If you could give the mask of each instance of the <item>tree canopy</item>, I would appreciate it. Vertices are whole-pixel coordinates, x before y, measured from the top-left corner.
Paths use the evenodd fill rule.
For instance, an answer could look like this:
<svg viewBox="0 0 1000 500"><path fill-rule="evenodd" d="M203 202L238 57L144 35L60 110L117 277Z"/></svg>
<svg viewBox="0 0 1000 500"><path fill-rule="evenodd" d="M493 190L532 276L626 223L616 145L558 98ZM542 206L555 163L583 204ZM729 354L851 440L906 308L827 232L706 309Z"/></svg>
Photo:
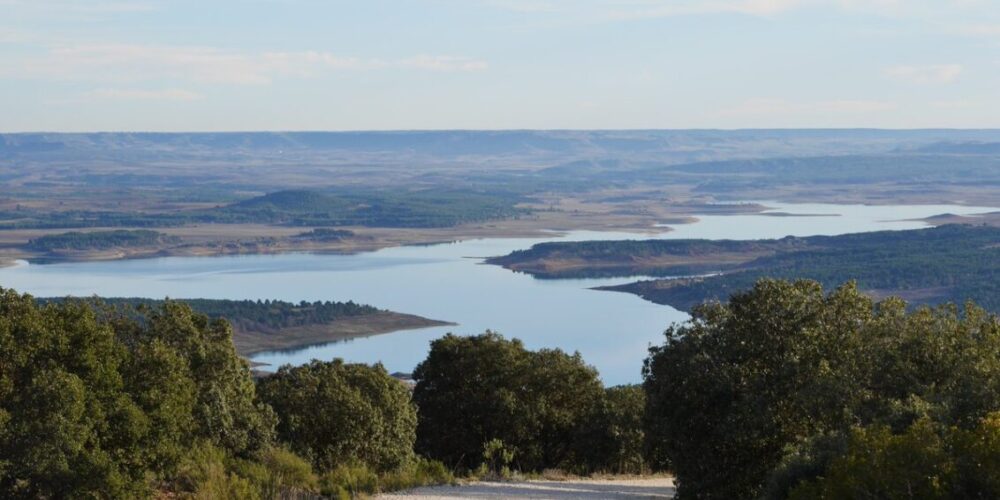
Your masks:
<svg viewBox="0 0 1000 500"><path fill-rule="evenodd" d="M261 380L258 386L261 398L274 408L279 417L278 437L297 453L310 459L319 470L333 469L339 465L366 464L379 471L388 471L399 467L412 460L417 418L408 390L402 383L391 377L381 365L348 364L339 359L331 362L314 361L300 367L284 366L276 373Z"/></svg>
<svg viewBox="0 0 1000 500"><path fill-rule="evenodd" d="M136 319L77 300L39 306L31 296L0 289L0 493L7 497L144 497L151 486L150 476L164 480L173 474L185 453L198 442L209 443L234 456L249 456L271 443L275 418L269 407L258 402L247 363L235 353L228 324L194 313L188 306L170 301Z"/></svg>
<svg viewBox="0 0 1000 500"><path fill-rule="evenodd" d="M507 340L497 333L488 332L482 335L467 337L448 335L433 342L427 359L418 366L413 375L417 383L413 397L419 409L417 452L459 468L474 469L483 463L484 447L497 440L513 455L512 465L524 471L539 471L546 468L562 468L572 470L606 470L634 459L616 457L609 463L604 455L597 456L598 444L606 449L631 451L630 444L619 445L601 440L621 437L621 433L605 427L628 422L629 417L616 415L605 407L605 392L595 369L585 364L580 355L549 349L529 352L519 340ZM636 419L640 407L626 404L619 411L636 410ZM628 435L623 439L632 444L635 435Z"/></svg>
<svg viewBox="0 0 1000 500"><path fill-rule="evenodd" d="M845 451L843 444L853 429L873 429L867 435L878 437L883 427L899 434L925 418L942 434L947 428L973 429L992 412L1000 410L1000 321L971 304L961 312L954 305L908 311L903 300L889 299L875 303L849 283L826 295L818 282L761 280L750 290L733 295L727 303L711 303L695 308L690 321L667 329L665 345L652 348L644 368L644 386L648 398L646 429L655 465L671 467L676 472L681 497L716 498L783 497L800 482L818 479ZM854 448L867 446L862 438Z"/></svg>

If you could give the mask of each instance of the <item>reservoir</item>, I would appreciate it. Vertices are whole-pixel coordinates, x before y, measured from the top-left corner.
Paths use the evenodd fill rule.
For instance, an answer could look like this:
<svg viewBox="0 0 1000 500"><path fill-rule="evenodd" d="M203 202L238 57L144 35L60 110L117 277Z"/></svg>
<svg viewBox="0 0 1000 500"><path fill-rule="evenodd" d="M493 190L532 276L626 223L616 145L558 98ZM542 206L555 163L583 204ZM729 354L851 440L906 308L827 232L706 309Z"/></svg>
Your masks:
<svg viewBox="0 0 1000 500"><path fill-rule="evenodd" d="M886 206L793 204L765 202L777 215L698 216L698 223L670 226L674 230L656 235L578 231L549 238L494 238L416 247L400 247L353 255L297 254L206 257L181 257L42 265L25 264L0 270L0 286L43 297L72 295L117 297L255 299L356 301L387 309L458 323L454 326L399 332L285 352L260 353L252 359L276 367L284 363L300 364L315 358L326 360L339 357L352 362L383 363L389 371L411 371L426 355L430 341L447 333L476 334L488 329L523 340L527 348L560 348L570 352L577 351L599 370L606 385L640 382L642 363L649 345L661 342L663 330L672 323L686 320L687 314L628 294L590 290L594 287L631 282L637 278L566 280L540 280L480 262L486 257L501 255L545 241L670 238L755 239L838 234L892 229L897 230L925 227L918 219L944 213L967 215L995 211L999 208L938 205Z"/></svg>

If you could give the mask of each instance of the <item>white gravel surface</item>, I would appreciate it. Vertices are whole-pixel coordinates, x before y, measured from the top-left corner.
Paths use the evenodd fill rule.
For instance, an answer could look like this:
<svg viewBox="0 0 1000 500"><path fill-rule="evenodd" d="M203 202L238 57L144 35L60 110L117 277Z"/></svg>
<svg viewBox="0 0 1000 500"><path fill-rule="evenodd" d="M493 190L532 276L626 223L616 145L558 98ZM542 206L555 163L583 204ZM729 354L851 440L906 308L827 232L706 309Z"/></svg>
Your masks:
<svg viewBox="0 0 1000 500"><path fill-rule="evenodd" d="M444 486L428 487L378 496L379 499L426 500L465 498L473 499L484 498L494 499L517 498L553 499L671 499L675 493L673 479L666 477L635 479L585 479L561 481L550 481L546 480L511 482L477 482L454 486Z"/></svg>

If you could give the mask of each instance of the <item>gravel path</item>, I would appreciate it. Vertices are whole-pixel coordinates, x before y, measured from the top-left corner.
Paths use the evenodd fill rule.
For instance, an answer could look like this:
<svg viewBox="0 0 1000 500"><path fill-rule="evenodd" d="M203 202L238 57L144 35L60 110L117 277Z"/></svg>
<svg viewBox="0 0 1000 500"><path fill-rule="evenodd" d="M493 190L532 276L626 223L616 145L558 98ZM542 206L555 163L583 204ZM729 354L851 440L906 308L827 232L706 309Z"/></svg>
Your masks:
<svg viewBox="0 0 1000 500"><path fill-rule="evenodd" d="M673 479L665 477L642 479L585 479L562 481L550 481L544 480L516 482L478 482L455 486L426 487L392 494L381 495L375 498L387 500L428 500L466 498L474 499L483 498L495 499L514 498L557 499L669 499L673 497L674 491Z"/></svg>

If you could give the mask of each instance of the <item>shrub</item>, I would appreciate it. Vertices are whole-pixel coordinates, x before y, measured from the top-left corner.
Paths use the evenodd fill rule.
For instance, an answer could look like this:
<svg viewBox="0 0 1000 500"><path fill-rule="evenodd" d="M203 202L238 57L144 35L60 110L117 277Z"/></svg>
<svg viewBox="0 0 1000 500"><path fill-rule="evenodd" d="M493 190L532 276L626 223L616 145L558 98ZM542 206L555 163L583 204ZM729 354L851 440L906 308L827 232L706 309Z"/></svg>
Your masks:
<svg viewBox="0 0 1000 500"><path fill-rule="evenodd" d="M262 499L261 490L248 479L228 470L226 464L227 456L223 450L207 442L202 442L192 447L178 468L171 489L182 497L198 499Z"/></svg>
<svg viewBox="0 0 1000 500"><path fill-rule="evenodd" d="M415 460L402 468L383 474L379 479L379 491L388 492L402 490L431 485L451 484L455 482L454 475L440 462L419 457Z"/></svg>
<svg viewBox="0 0 1000 500"><path fill-rule="evenodd" d="M309 458L319 471L334 469L341 465L364 464L377 472L393 470L412 461L417 416L407 389L378 365L345 364L341 359L330 362L315 361L300 367L283 366L277 373L258 381L260 397L274 408L279 418L277 429L279 438L298 454Z"/></svg>
<svg viewBox="0 0 1000 500"><path fill-rule="evenodd" d="M894 433L889 427L881 425L853 429L842 452L823 464L820 472L791 486L788 490L790 499L833 498L920 498L931 499L962 498L998 498L1000 492L1000 413L993 413L980 421L974 429L946 428L935 424L928 418L921 418L900 433Z"/></svg>
<svg viewBox="0 0 1000 500"><path fill-rule="evenodd" d="M503 441L498 439L493 439L485 443L484 442L482 456L483 462L481 466L487 476L494 479L500 479L509 477L511 473L510 466L514 459L516 452L504 445Z"/></svg>
<svg viewBox="0 0 1000 500"><path fill-rule="evenodd" d="M320 481L320 490L322 494L332 496L340 496L345 491L354 497L360 494L373 494L378 492L379 481L377 473L369 467L363 464L341 464L321 476Z"/></svg>
<svg viewBox="0 0 1000 500"><path fill-rule="evenodd" d="M361 495L382 493L409 489L429 485L450 484L454 482L454 475L441 463L419 457L394 470L378 473L363 464L350 464L340 465L322 476L319 483L321 493L328 496L349 498Z"/></svg>
<svg viewBox="0 0 1000 500"><path fill-rule="evenodd" d="M313 492L318 490L318 479L314 473L308 461L286 450L279 448L272 448L263 452L256 460L234 459L229 462L230 469L237 475L248 480L261 495L265 499L284 497L296 492Z"/></svg>
<svg viewBox="0 0 1000 500"><path fill-rule="evenodd" d="M519 340L507 340L495 333L489 332L471 337L446 336L433 342L427 359L416 368L413 378L417 381L413 397L419 408L417 452L465 471L474 470L483 463L483 445L497 438L516 453L513 464L525 471L539 471L546 468L579 466L574 442L587 419L593 415L605 394L595 369L586 365L578 354L569 355L559 350L527 351Z"/></svg>

